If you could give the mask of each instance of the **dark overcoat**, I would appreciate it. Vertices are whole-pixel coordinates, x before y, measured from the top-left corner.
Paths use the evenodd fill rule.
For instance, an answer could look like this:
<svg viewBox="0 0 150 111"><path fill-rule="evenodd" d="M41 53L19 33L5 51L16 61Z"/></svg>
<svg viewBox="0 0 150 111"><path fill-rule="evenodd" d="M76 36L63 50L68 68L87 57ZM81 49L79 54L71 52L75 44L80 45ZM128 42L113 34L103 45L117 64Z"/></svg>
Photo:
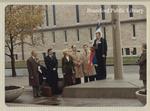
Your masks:
<svg viewBox="0 0 150 111"><path fill-rule="evenodd" d="M95 55L98 62L100 62L102 58L102 54L103 55L107 56L107 44L106 39L102 38L100 38L100 40L97 46L96 41L95 39L93 46L95 47Z"/></svg>
<svg viewBox="0 0 150 111"><path fill-rule="evenodd" d="M56 84L57 84L58 80L58 71L57 73L58 66L58 62L56 57L54 56L51 57L47 56L46 56L44 60L45 60L45 64L47 68L48 73L47 78L49 85Z"/></svg>
<svg viewBox="0 0 150 111"><path fill-rule="evenodd" d="M39 86L39 75L38 68L38 64L35 59L32 58L34 57L30 57L27 61L27 67L29 75L29 85L32 86Z"/></svg>
<svg viewBox="0 0 150 111"><path fill-rule="evenodd" d="M140 76L140 80L146 80L146 65L147 67L146 62L146 51L142 51L144 52L142 53L138 62L138 63L140 67L139 72Z"/></svg>
<svg viewBox="0 0 150 111"><path fill-rule="evenodd" d="M39 81L40 85L42 85L46 83L47 85L47 78L48 72L46 68L47 67L43 67L45 66L39 64L40 68L42 72L39 72ZM44 80L44 78L45 78L45 79Z"/></svg>
<svg viewBox="0 0 150 111"><path fill-rule="evenodd" d="M64 75L64 80L65 86L73 85L73 76L74 78L73 72L75 72L74 67L74 65L72 57L69 56L69 61L65 58L67 57L63 57L62 60L62 71Z"/></svg>
<svg viewBox="0 0 150 111"><path fill-rule="evenodd" d="M97 45L96 41L97 43L97 40L95 40L93 45L95 48L95 56L97 61L97 65L99 65L95 68L96 70L96 78L97 80L106 79L106 63L107 49L107 43L106 39L102 38L101 37ZM104 54L105 57L103 57Z"/></svg>

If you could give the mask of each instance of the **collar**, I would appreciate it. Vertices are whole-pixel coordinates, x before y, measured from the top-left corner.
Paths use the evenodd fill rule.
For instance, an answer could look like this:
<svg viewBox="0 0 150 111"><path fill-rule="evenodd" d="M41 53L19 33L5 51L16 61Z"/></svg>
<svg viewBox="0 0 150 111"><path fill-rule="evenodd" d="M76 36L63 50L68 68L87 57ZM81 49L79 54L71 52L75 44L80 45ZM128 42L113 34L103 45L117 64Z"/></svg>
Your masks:
<svg viewBox="0 0 150 111"><path fill-rule="evenodd" d="M32 56L33 59L36 59L34 58L36 57Z"/></svg>

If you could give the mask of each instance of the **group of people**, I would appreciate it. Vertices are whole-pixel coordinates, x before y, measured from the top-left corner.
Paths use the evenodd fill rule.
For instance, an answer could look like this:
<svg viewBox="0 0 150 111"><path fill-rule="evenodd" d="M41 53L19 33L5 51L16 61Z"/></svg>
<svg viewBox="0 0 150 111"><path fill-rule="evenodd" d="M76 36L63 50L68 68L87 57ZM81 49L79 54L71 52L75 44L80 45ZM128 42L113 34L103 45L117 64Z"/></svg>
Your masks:
<svg viewBox="0 0 150 111"><path fill-rule="evenodd" d="M84 77L84 81L85 83L89 81L100 80L106 79L106 65L107 47L107 43L105 39L101 37L100 36L101 33L96 33L96 39L92 47L88 48L88 45L86 44L83 45L83 51L82 53L78 53L78 52L75 45L74 44L71 48L71 50L66 49L63 51L64 55L63 59L62 60L62 68L64 76L64 78L66 86L68 85L79 84L81 83L81 78ZM144 88L145 89L142 93L146 94L147 88L147 73L146 75L147 67L147 47L146 43L143 43L141 48L142 50L141 56L139 58L137 64L138 64L140 68L139 69L140 80L144 81L143 82Z"/></svg>
<svg viewBox="0 0 150 111"><path fill-rule="evenodd" d="M40 97L41 95L41 87L43 84L46 85L50 86L52 91L52 94L57 94L59 93L58 84L58 71L57 73L58 66L58 62L56 57L55 54L51 48L49 49L48 49L47 53L48 53L46 57L44 57L45 66L41 65L41 64L38 58L37 59L37 55L36 51L32 51L31 53L31 57L27 60L27 66L29 74L29 85L32 86L33 90L33 96L36 97Z"/></svg>
<svg viewBox="0 0 150 111"><path fill-rule="evenodd" d="M106 64L107 48L107 44L106 39L103 38L100 31L96 32L96 39L94 40L94 44L89 48L90 47L86 44L83 45L83 51L79 53L75 45L73 45L72 44L71 49L67 49L63 50L64 57L62 59L62 70L64 77L65 84L66 86L76 84L80 84L81 82L81 78L84 77L84 81L85 83L91 81L97 80L101 80L106 79Z"/></svg>
<svg viewBox="0 0 150 111"><path fill-rule="evenodd" d="M76 45L72 45L70 48L66 49L63 50L62 65L62 71L64 79L64 86L68 86L81 83L81 78L84 78L85 83L90 81L107 79L106 78L106 66L107 48L107 44L106 39L102 37L101 31L97 31L99 32L96 32L96 38L94 41L93 45L89 47L86 43L83 46L83 50L81 51L77 50L77 49ZM37 53L34 51L31 52L31 56L27 61L27 66L29 74L29 83L33 88L33 96L36 97L40 96L40 87L44 80L50 86L54 95L59 93L58 82L58 61L54 52L52 48L51 48L47 50L47 55L48 56L44 57L45 66L42 66L37 58ZM140 67L140 79L143 80L144 87L146 90L146 44L142 44L142 53L138 63Z"/></svg>
<svg viewBox="0 0 150 111"><path fill-rule="evenodd" d="M72 45L70 48L66 49L63 50L62 65L62 71L64 78L64 85L67 86L68 86L81 83L81 79L82 77L84 78L84 82L88 82L90 81L106 79L106 64L107 48L107 44L106 40L102 37L101 32L96 32L96 39L94 40L94 44L90 47L86 44L83 45L83 49L82 51L78 51L76 45ZM36 97L40 96L40 85L44 82L42 81L46 81L51 88L53 94L58 94L59 90L58 85L58 71L57 73L58 67L58 61L54 52L52 48L51 48L47 50L47 55L48 56L44 57L45 66L47 67L42 66L37 58L37 53L34 51L31 52L31 56L27 61L27 66L29 74L29 83L33 88L33 96Z"/></svg>

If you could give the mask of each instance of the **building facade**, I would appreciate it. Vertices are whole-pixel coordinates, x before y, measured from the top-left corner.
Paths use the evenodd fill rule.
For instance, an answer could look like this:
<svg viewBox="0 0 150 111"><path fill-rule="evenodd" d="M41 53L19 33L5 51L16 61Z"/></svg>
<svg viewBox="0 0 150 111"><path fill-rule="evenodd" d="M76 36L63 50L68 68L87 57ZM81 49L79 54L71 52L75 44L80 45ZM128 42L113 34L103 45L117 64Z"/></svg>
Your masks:
<svg viewBox="0 0 150 111"><path fill-rule="evenodd" d="M43 13L44 15L44 22L39 29L35 32L33 37L37 42L38 45L34 46L25 45L24 49L25 55L25 60L29 57L32 50L36 50L38 53L39 58L42 60L44 55L46 55L48 47L49 48L53 48L56 53L57 58L61 58L62 56L62 50L65 48L71 47L71 45L75 44L79 50L83 51L82 50L82 45L86 43L90 46L92 45L95 34L97 22L100 21L101 23L101 29L103 33L103 36L106 38L108 46L108 57L113 57L113 40L112 35L111 12L111 6L109 5L46 5ZM146 9L144 6L138 5L120 5L118 10L120 11L121 34L122 48L122 55L125 56L136 56L140 54L141 52L141 44L145 42L146 42ZM22 60L21 46L17 46L15 49L15 59L19 61ZM10 59L6 57L6 61L9 61ZM29 39L25 40L28 41L32 41Z"/></svg>

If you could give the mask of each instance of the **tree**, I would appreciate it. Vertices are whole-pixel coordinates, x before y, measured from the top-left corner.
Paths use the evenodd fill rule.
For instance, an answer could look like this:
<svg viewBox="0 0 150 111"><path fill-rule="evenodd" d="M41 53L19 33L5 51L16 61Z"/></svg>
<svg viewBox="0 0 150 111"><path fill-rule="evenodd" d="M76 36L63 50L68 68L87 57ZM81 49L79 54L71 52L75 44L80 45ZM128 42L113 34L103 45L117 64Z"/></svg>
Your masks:
<svg viewBox="0 0 150 111"><path fill-rule="evenodd" d="M22 53L25 53L24 52L23 50L24 44L33 45L33 40L31 43L25 42L25 40L27 37L31 37L29 38L33 39L33 36L34 30L38 28L43 22L43 6L35 5L10 5L6 7L5 12L6 12L5 19L5 46L8 50L9 53L5 53L5 55L10 57L11 61L12 75L12 77L15 77L16 75L15 64L14 51L14 47L18 45L21 45L22 49ZM22 57L24 60L24 56ZM21 54L23 55L25 54Z"/></svg>

